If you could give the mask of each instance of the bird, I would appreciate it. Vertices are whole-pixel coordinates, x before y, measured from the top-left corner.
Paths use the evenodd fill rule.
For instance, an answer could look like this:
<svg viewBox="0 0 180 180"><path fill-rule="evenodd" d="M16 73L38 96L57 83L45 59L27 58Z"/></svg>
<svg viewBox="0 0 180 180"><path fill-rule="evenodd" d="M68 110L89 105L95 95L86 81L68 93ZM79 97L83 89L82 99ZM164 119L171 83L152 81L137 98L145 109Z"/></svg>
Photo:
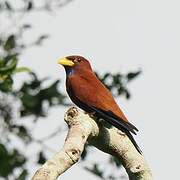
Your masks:
<svg viewBox="0 0 180 180"><path fill-rule="evenodd" d="M136 135L138 130L134 125L130 123L116 102L112 94L106 87L98 78L94 72L88 60L82 56L78 55L73 55L65 57L59 59L57 63L61 65L65 68L66 76L66 90L72 102L87 113L92 114L96 117L103 119L126 134L129 138L138 152L141 154L143 153L137 144L131 133Z"/></svg>

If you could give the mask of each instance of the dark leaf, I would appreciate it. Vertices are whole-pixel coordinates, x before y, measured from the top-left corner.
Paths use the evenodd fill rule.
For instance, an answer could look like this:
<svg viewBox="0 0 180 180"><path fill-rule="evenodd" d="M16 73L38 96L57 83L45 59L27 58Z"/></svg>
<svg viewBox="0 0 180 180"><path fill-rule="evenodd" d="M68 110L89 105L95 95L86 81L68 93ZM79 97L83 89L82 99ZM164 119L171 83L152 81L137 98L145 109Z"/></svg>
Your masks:
<svg viewBox="0 0 180 180"><path fill-rule="evenodd" d="M83 151L81 155L81 159L84 160L85 160L86 157L88 152L88 146L85 146Z"/></svg>
<svg viewBox="0 0 180 180"><path fill-rule="evenodd" d="M130 81L136 77L142 72L140 71L136 71L138 72L131 72L126 75L126 76L128 80L129 81Z"/></svg>
<svg viewBox="0 0 180 180"><path fill-rule="evenodd" d="M85 169L92 173L101 178L103 178L103 172L104 171L100 170L99 165L95 163L92 168L88 168L86 167Z"/></svg>
<svg viewBox="0 0 180 180"><path fill-rule="evenodd" d="M42 102L38 94L37 95L33 95L26 93L21 97L22 106L21 111L21 116L25 116L34 114L35 116L35 114L39 116L44 116L44 115L42 107Z"/></svg>
<svg viewBox="0 0 180 180"><path fill-rule="evenodd" d="M110 159L110 163L116 163L114 164L118 167L122 166L122 161L120 161L120 159L114 156L113 155Z"/></svg>
<svg viewBox="0 0 180 180"><path fill-rule="evenodd" d="M128 82L135 78L136 77L142 72L140 71L136 71L138 72L131 72L126 75L125 75L118 73L116 74L106 73L102 76L101 77L97 74L99 73L95 73L97 76L105 85L112 93L115 97L120 96L118 95L122 95L126 97L126 99L130 99L131 95L128 90L127 83Z"/></svg>
<svg viewBox="0 0 180 180"><path fill-rule="evenodd" d="M14 170L19 167L22 167L26 161L25 157L21 154L19 152L17 149L14 149L10 151L9 152L3 144L0 144L0 160L1 164L0 169L0 176L5 177L6 177L10 174L13 173Z"/></svg>
<svg viewBox="0 0 180 180"><path fill-rule="evenodd" d="M116 180L117 178L112 175L109 175L108 178L110 180Z"/></svg>
<svg viewBox="0 0 180 180"><path fill-rule="evenodd" d="M12 11L12 8L9 2L7 1L5 1L5 5L7 10Z"/></svg>
<svg viewBox="0 0 180 180"><path fill-rule="evenodd" d="M18 178L15 179L18 180L26 180L27 174L28 176L28 171L25 169L24 168Z"/></svg>
<svg viewBox="0 0 180 180"><path fill-rule="evenodd" d="M43 152L41 151L38 156L40 156L38 158L38 162L36 163L40 164L44 164L46 162L46 158Z"/></svg>
<svg viewBox="0 0 180 180"><path fill-rule="evenodd" d="M33 2L31 1L29 1L27 5L26 11L27 10L28 11L32 10L33 6Z"/></svg>
<svg viewBox="0 0 180 180"><path fill-rule="evenodd" d="M111 74L109 73L105 73L105 74L102 79L102 80L106 80L107 78L111 76Z"/></svg>
<svg viewBox="0 0 180 180"><path fill-rule="evenodd" d="M29 24L24 24L22 27L23 29L27 29L31 28L31 25Z"/></svg>
<svg viewBox="0 0 180 180"><path fill-rule="evenodd" d="M17 59L18 53L10 53L8 52L7 56L5 56L3 60L6 62L7 62L13 59Z"/></svg>
<svg viewBox="0 0 180 180"><path fill-rule="evenodd" d="M29 143L31 141L31 137L26 127L21 125L11 125L10 128L11 131L18 136L27 143Z"/></svg>
<svg viewBox="0 0 180 180"><path fill-rule="evenodd" d="M128 99L130 99L131 95L127 89L124 90L127 100Z"/></svg>
<svg viewBox="0 0 180 180"><path fill-rule="evenodd" d="M6 80L0 80L0 91L2 91L6 93L12 91L13 80L11 80L13 79L9 76L4 79Z"/></svg>
<svg viewBox="0 0 180 180"><path fill-rule="evenodd" d="M8 127L10 123L12 118L12 109L11 105L7 102L1 97L0 98L0 112L1 122L3 120L7 125Z"/></svg>
<svg viewBox="0 0 180 180"><path fill-rule="evenodd" d="M14 35L10 35L12 36L9 36L5 43L4 48L7 52L8 51L14 48L15 48L16 44L15 40L15 36Z"/></svg>
<svg viewBox="0 0 180 180"><path fill-rule="evenodd" d="M16 96L17 94L20 98L22 104L21 111L21 116L27 116L31 115L42 116L46 116L47 112L47 108L59 104L64 104L66 96L65 96L58 90L59 80L53 83L46 88L42 88L42 83L47 79L41 80L39 80L35 74L31 73L32 75L32 80L27 83L24 83L18 92L16 92ZM45 101L47 104L46 108L45 110L44 105Z"/></svg>
<svg viewBox="0 0 180 180"><path fill-rule="evenodd" d="M37 45L41 45L43 41L49 37L49 35L43 35L39 37L35 43Z"/></svg>
<svg viewBox="0 0 180 180"><path fill-rule="evenodd" d="M40 95L42 99L47 100L50 106L59 104L63 103L63 102L65 98L65 96L60 93L58 89L59 81L58 79L57 81L56 81L47 88L41 90L39 94Z"/></svg>

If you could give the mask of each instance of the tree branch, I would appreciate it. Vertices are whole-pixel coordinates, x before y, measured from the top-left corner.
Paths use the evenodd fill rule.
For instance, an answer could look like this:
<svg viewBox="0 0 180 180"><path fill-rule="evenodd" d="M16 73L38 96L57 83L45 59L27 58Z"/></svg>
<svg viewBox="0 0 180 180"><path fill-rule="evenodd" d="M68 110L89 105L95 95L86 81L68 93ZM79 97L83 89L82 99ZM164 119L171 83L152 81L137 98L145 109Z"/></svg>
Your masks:
<svg viewBox="0 0 180 180"><path fill-rule="evenodd" d="M73 107L67 111L65 116L65 120L68 125L69 129L68 134L66 138L65 143L61 151L55 154L53 158L47 161L35 174L31 180L53 180L57 179L59 175L60 175L68 169L79 160L84 149L84 146L87 141L102 151L117 157L121 160L129 176L129 180L152 180L152 176L151 172L143 155L139 154L127 136L121 131L115 128L109 129L101 125L97 125L96 121L87 114L81 113L77 108Z"/></svg>

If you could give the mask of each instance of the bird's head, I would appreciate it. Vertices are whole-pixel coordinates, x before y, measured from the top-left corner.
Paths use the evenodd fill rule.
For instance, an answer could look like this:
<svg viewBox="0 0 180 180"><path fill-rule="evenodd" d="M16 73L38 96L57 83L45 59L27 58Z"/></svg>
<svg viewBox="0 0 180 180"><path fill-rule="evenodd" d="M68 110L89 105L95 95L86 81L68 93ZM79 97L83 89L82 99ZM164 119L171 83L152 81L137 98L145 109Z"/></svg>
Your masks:
<svg viewBox="0 0 180 180"><path fill-rule="evenodd" d="M85 70L92 70L90 64L88 60L81 56L73 55L74 56L69 56L62 58L58 61L58 65L59 64L63 65L66 71L66 74L69 75L73 74L75 72Z"/></svg>

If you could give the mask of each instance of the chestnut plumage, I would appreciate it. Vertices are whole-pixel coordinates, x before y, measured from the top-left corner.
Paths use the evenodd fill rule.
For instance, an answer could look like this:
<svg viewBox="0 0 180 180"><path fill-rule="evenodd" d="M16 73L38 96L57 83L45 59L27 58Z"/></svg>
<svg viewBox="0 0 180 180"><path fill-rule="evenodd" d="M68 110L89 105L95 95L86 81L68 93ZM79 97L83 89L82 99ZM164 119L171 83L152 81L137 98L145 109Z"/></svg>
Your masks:
<svg viewBox="0 0 180 180"><path fill-rule="evenodd" d="M120 108L117 104L113 97L111 93L105 86L96 76L92 69L90 64L88 60L81 56L70 56L61 59L58 63L64 66L66 73L66 89L69 96L74 103L79 107L88 113L94 113L97 117L105 120L117 128L123 131L129 138L134 145L138 152L141 153L141 151L139 147L135 141L131 133L136 134L137 128L129 122Z"/></svg>

